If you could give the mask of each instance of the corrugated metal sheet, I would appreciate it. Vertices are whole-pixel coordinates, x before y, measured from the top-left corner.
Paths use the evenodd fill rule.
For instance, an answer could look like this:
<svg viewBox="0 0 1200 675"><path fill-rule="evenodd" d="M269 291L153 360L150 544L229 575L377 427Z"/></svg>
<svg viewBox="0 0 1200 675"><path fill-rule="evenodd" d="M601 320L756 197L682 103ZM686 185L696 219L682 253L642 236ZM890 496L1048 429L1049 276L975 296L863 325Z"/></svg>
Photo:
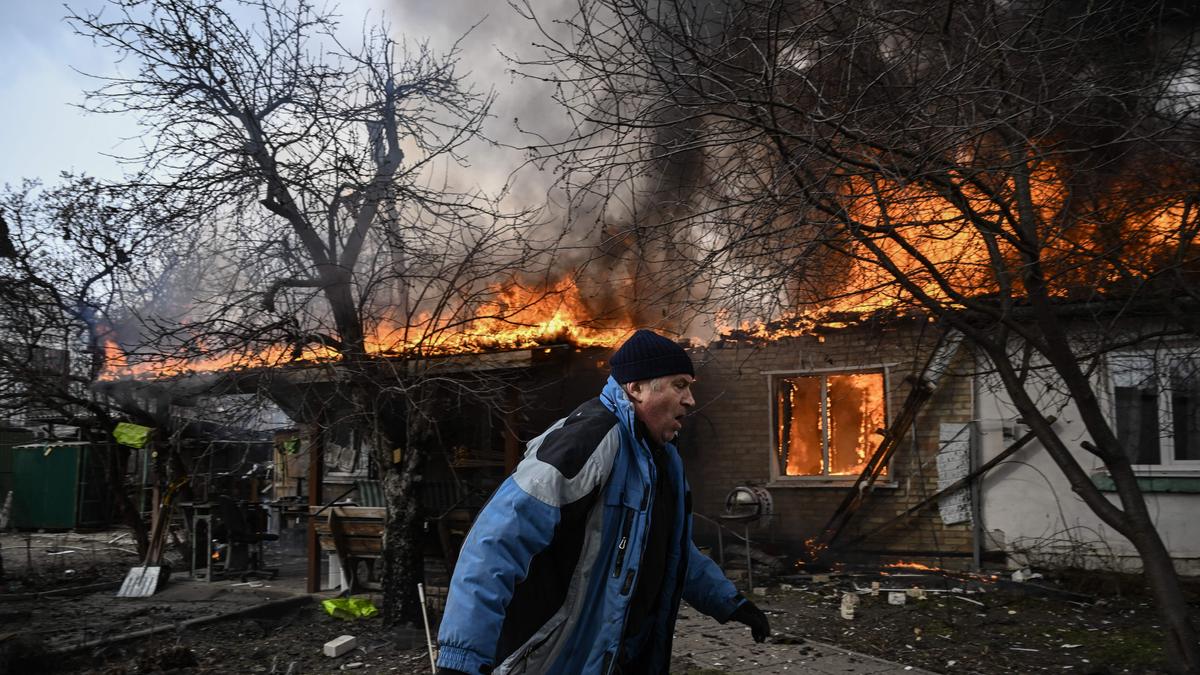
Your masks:
<svg viewBox="0 0 1200 675"><path fill-rule="evenodd" d="M376 480L360 480L356 482L358 496L357 501L359 506L372 507L385 507L384 495L381 482Z"/></svg>

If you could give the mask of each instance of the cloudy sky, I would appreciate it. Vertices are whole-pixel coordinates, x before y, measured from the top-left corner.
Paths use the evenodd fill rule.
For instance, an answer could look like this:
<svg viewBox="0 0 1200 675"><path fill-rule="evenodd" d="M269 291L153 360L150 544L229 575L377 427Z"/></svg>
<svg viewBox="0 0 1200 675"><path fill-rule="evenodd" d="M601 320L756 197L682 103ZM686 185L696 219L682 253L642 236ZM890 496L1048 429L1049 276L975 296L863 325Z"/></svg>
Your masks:
<svg viewBox="0 0 1200 675"><path fill-rule="evenodd" d="M120 166L105 154L121 154L123 139L136 138L140 132L131 118L88 114L78 109L90 80L78 70L103 75L117 68L111 54L78 35L62 20L67 10L57 1L0 0L0 63L8 64L0 77L0 146L0 183L17 183L23 178L37 178L51 183L62 170L82 171L106 179L120 176ZM462 69L481 88L495 87L499 96L489 132L495 136L511 136L514 116L525 122L542 115L552 124L554 112L548 99L512 76L496 50L525 50L534 38L532 25L517 19L507 3L472 0L343 0L332 4L342 16L342 35L353 44L366 16L372 21L387 20L395 35L429 39L435 46L446 47L475 23L481 22L465 45ZM482 148L471 156L481 184L495 183L515 159ZM80 11L103 7L103 0L70 0L69 5ZM560 0L539 0L536 4L549 9L561 4Z"/></svg>

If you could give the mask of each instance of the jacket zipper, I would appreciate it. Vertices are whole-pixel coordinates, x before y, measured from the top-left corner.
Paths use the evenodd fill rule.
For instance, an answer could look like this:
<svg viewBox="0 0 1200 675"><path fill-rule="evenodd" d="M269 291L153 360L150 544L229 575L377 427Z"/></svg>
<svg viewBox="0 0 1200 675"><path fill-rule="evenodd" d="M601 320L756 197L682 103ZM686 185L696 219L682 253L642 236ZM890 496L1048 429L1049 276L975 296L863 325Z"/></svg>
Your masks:
<svg viewBox="0 0 1200 675"><path fill-rule="evenodd" d="M633 518L633 510L626 507L626 515L622 527L621 538L618 545L616 564L613 574L614 579L619 576L622 568L629 541L629 536Z"/></svg>

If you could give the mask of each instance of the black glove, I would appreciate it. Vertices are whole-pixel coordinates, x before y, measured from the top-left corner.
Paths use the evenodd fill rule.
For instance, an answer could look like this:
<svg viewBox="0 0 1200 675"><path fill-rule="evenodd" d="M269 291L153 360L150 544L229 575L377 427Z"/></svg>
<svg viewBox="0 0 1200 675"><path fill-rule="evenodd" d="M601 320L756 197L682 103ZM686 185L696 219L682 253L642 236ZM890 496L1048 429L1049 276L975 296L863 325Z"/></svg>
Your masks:
<svg viewBox="0 0 1200 675"><path fill-rule="evenodd" d="M767 616L750 601L746 600L730 615L730 619L744 624L750 627L755 642L762 643L770 634L770 628Z"/></svg>

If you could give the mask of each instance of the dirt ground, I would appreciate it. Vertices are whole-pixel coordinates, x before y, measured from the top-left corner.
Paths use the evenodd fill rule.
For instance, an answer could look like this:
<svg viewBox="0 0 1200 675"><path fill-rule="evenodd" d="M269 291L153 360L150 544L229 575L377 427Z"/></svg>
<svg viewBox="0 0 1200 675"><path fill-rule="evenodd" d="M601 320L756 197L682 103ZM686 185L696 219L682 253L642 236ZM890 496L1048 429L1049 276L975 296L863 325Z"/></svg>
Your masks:
<svg viewBox="0 0 1200 675"><path fill-rule="evenodd" d="M888 572L835 573L829 580L795 584L790 588L772 587L766 602L776 612L772 618L776 641L809 639L936 672L951 673L1161 673L1166 667L1157 615L1138 578L1071 572L1018 583L1002 577L892 571ZM852 621L840 616L843 593L868 588L874 580L883 588L906 592L903 605L889 605L888 591L861 593ZM1187 587L1195 625L1200 625L1200 584L1192 583Z"/></svg>
<svg viewBox="0 0 1200 675"><path fill-rule="evenodd" d="M209 584L186 583L180 573L161 592L145 599L116 599L113 593L136 557L118 532L87 535L0 534L0 551L5 573L0 585L0 673L94 673L107 675L153 673L414 673L430 671L421 628L387 629L377 617L349 622L327 616L314 599L296 598L303 587L302 569L285 565L280 580L244 584L234 581ZM807 640L823 642L908 665L945 673L1156 673L1164 667L1157 616L1137 579L1094 574L1069 574L1026 581L932 572L863 569L834 571L830 576L798 576L774 580L756 600L770 615L776 644L790 644L802 651ZM342 634L354 634L359 647L336 659L322 655L322 645ZM179 628L181 622L240 611L259 605L263 611ZM853 620L840 617L844 593L859 597ZM1200 626L1200 583L1188 585L1189 600ZM890 589L904 593L904 605L889 604ZM132 633L142 637L103 644L114 636ZM879 595L870 594L872 581L880 585ZM678 672L691 672L680 658Z"/></svg>

